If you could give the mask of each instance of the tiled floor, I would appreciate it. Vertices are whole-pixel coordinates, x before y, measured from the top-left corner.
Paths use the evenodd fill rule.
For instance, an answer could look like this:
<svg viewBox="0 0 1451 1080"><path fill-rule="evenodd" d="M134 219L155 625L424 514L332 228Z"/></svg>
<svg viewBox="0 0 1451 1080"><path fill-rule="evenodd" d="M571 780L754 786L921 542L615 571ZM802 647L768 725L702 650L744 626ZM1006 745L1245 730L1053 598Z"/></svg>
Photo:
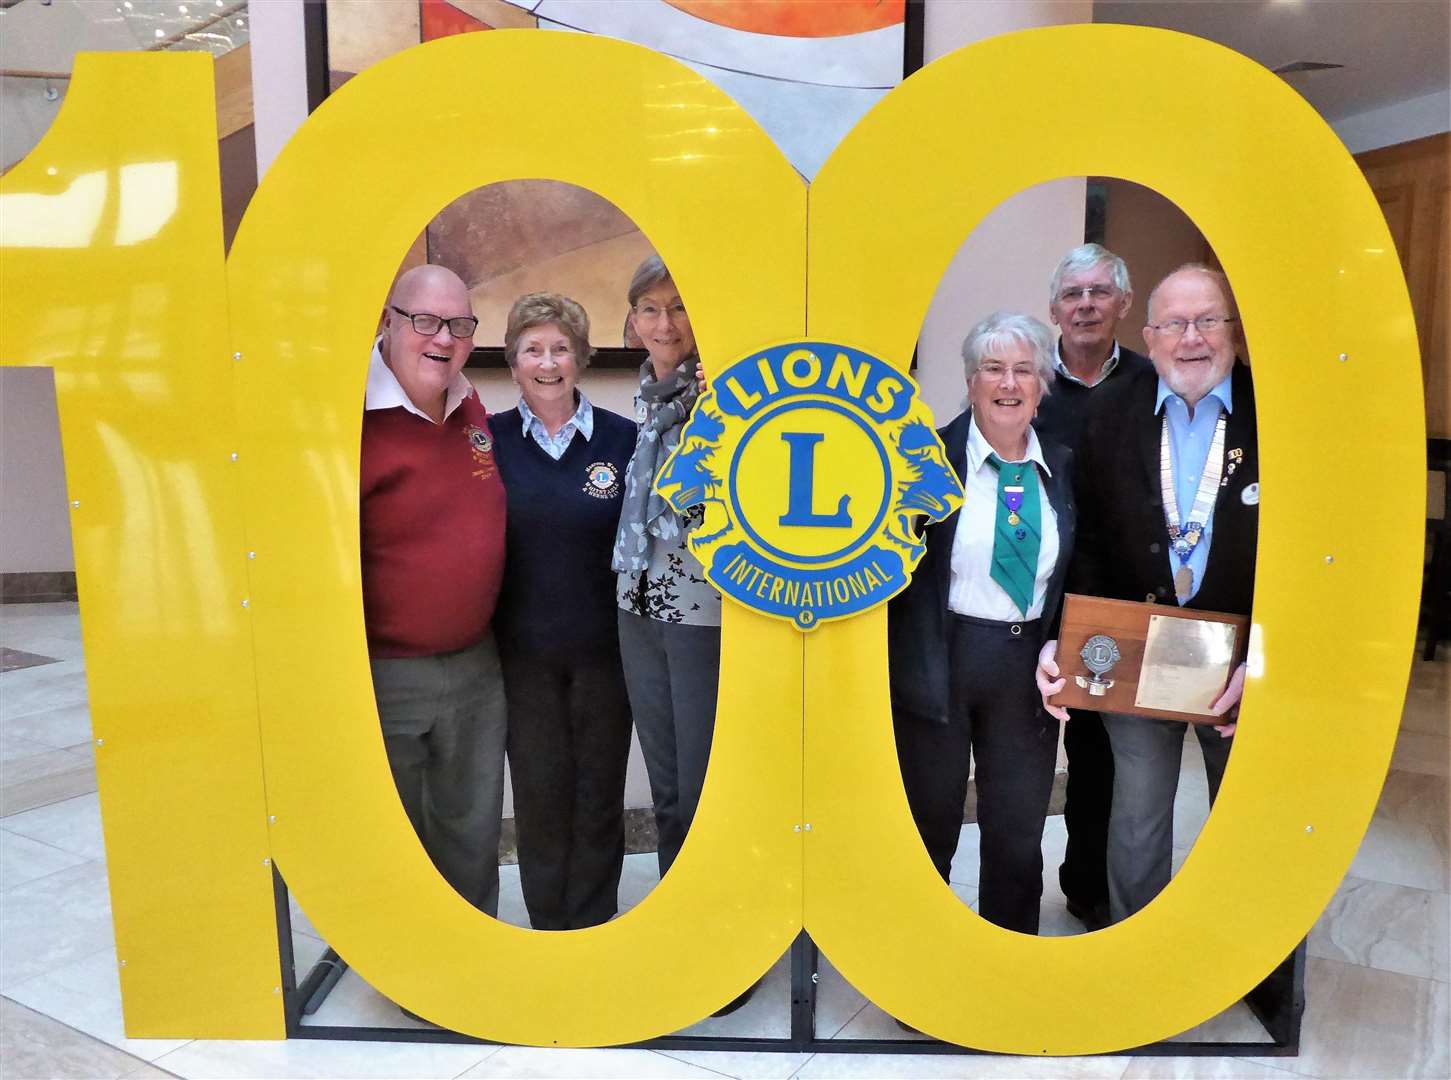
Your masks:
<svg viewBox="0 0 1451 1080"><path fill-rule="evenodd" d="M295 1040L271 1043L127 1039L123 1033L76 605L0 605L0 645L42 658L0 674L0 1053L3 1077L496 1077L510 1076L963 1077L1451 1077L1451 985L1451 887L1448 883L1448 773L1451 769L1448 661L1416 662L1393 765L1371 827L1343 885L1310 936L1302 1052L1296 1058L1129 1058L1035 1059L965 1056L721 1053L697 1051L596 1050ZM902 1031L823 962L817 1032L823 1036L904 1038ZM702 1021L690 1034L786 1036L790 992L788 963L782 958L750 1003L731 1017ZM322 1024L410 1026L393 1006L350 972L312 1020ZM1186 753L1176 825L1177 859L1182 860L1204 820L1204 781L1196 753ZM1062 818L1053 817L1045 836L1044 934L1076 933L1081 929L1067 914L1053 874L1063 847ZM1209 1041L1264 1040L1264 1032L1242 1004L1196 1028L1192 1037ZM966 826L953 885L966 903L975 903L976 828ZM655 882L652 855L628 856L621 902L636 903ZM324 949L301 911L294 913L294 939L300 971ZM516 867L504 867L501 916L524 923Z"/></svg>

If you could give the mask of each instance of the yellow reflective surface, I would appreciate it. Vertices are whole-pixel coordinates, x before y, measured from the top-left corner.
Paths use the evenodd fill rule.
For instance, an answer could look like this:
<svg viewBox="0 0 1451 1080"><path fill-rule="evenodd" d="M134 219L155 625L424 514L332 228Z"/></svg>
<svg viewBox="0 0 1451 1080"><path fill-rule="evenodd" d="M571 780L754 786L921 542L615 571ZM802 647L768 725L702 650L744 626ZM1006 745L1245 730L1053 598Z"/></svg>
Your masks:
<svg viewBox="0 0 1451 1080"><path fill-rule="evenodd" d="M127 1033L133 1036L282 1037L283 1017L257 722L237 466L222 241L211 57L86 55L78 58L69 94L51 132L0 183L0 362L54 367L65 460L96 764Z"/></svg>
<svg viewBox="0 0 1451 1080"><path fill-rule="evenodd" d="M363 392L373 329L400 259L432 215L463 192L500 179L548 178L585 186L615 203L657 246L682 291L706 367L804 329L805 186L766 136L720 89L677 63L635 45L580 35L498 31L452 37L411 49L354 77L319 109L271 167L239 231L229 264L241 418L247 439L243 457L260 706L273 850L283 875L321 934L379 991L430 1019L459 1031L511 1042L578 1045L633 1041L687 1026L736 996L782 955L800 928L801 642L794 630L728 605L723 629L726 670L705 791L682 854L662 883L624 917L587 931L536 933L488 919L463 902L434 870L405 816L391 780L371 691L361 608L358 538L358 460ZM569 117L569 137L540 117ZM419 150L417 132L432 132L433 150Z"/></svg>
<svg viewBox="0 0 1451 1080"><path fill-rule="evenodd" d="M1359 169L1329 127L1278 77L1231 51L1181 34L1114 26L1073 26L1008 35L955 52L910 77L852 131L818 174L811 192L811 332L845 336L905 365L939 279L962 240L993 206L1026 187L1065 175L1114 175L1150 186L1176 202L1207 235L1234 285L1253 352L1263 497L1250 665L1237 742L1215 809L1183 868L1153 905L1102 933L1072 938L1029 938L992 927L966 908L933 872L909 815L895 763L885 664L885 616L880 612L820 629L807 640L805 808L814 826L806 848L806 928L842 973L877 1004L931 1035L981 1048L1016 1053L1094 1053L1143 1044L1180 1033L1232 1004L1293 950L1333 894L1366 829L1394 742L1412 650L1421 561L1424 440L1420 371L1408 296L1384 221ZM1062 114L1061 75L1090 55L1101 69L1135 71L1091 125L1057 124L1045 139L1042 118ZM902 214L863 215L875 192L890 183ZM1374 493L1375 512L1347 504L1346 492ZM931 146L931 166L902 168L920 159ZM945 133L941 117L962 116Z"/></svg>

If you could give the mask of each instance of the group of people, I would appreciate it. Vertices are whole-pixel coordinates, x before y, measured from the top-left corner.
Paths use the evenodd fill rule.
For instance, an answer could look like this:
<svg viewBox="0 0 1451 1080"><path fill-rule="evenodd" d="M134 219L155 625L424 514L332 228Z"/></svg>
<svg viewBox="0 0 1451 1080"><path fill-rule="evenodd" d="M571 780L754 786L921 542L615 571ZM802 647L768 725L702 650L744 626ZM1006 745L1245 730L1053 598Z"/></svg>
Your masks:
<svg viewBox="0 0 1451 1080"><path fill-rule="evenodd" d="M521 296L508 314L504 352L521 397L516 408L489 417L462 371L477 326L466 285L449 270L428 264L401 274L389 298L369 370L363 425L360 511L364 609L374 686L387 754L403 807L441 875L472 905L496 915L504 756L511 767L522 891L534 929L579 929L614 917L624 850L623 793L632 726L638 733L652 792L662 876L680 851L701 795L711 745L719 670L721 599L685 543L699 520L678 514L654 491L653 478L676 445L703 382L689 315L666 265L651 255L629 281L627 331L644 349L633 422L592 404L577 384L591 357L589 317L577 302L552 292ZM1054 640L1065 591L1248 615L1252 596L1259 487L1253 394L1232 294L1222 273L1194 264L1172 272L1149 293L1144 357L1116 340L1134 295L1123 259L1092 243L1071 250L1051 276L1048 326L1029 315L994 313L974 326L962 346L968 408L939 433L966 492L963 511L926 528L923 562L888 611L892 709L901 773L913 817L937 871L948 879L975 762L981 916L1012 931L1037 934L1042 888L1041 838L1052 789L1060 721L1066 721L1068 849L1059 876L1071 912L1092 930L1137 912L1167 884L1184 723L1065 710L1049 701L1063 687ZM1214 798L1231 747L1242 669L1214 707L1224 724L1195 726Z"/></svg>
<svg viewBox="0 0 1451 1080"><path fill-rule="evenodd" d="M578 302L556 293L533 293L517 299L508 315L503 347L521 398L515 409L489 416L463 373L477 325L466 284L443 266L424 265L401 274L388 300L369 370L362 434L360 514L364 613L374 686L386 752L404 809L440 874L471 904L495 916L505 756L512 780L522 892L534 929L580 929L614 917L625 847L623 801L632 726L639 736L652 788L662 876L680 851L702 790L712 737L719 666L721 599L684 543L695 522L674 512L653 490L653 475L672 451L699 391L697 352L688 313L666 265L653 255L638 266L628 287L629 327L648 354L640 372L635 422L593 405L577 384L592 355L589 317Z"/></svg>
<svg viewBox="0 0 1451 1080"><path fill-rule="evenodd" d="M979 912L988 921L1026 935L1038 933L1042 892L1042 835L1052 790L1060 721L1065 722L1067 853L1058 874L1069 912L1091 930L1122 920L1146 906L1167 884L1171 874L1173 813L1186 723L1065 709L1050 701L1066 685L1058 664L1056 633L1065 592L1247 615L1252 601L1259 493L1254 398L1233 296L1223 273L1192 263L1169 273L1148 295L1144 357L1118 343L1117 331L1133 300L1125 261L1095 243L1069 251L1050 279L1049 313L1058 335L1032 316L997 312L973 326L962 347L968 408L939 433L966 492L962 511L926 529L926 552L909 586L889 607L891 692L898 756L911 813L937 871L947 880L963 821L970 770L974 765L980 842ZM1244 676L1242 665L1212 707L1222 724L1194 724L1213 801L1227 763Z"/></svg>

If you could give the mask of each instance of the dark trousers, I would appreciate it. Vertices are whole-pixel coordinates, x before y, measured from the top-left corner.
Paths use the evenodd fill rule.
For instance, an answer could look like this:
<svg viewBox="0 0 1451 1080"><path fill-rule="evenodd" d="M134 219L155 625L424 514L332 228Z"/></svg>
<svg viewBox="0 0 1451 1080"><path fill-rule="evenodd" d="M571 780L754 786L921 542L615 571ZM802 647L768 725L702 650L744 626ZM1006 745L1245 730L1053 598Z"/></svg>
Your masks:
<svg viewBox="0 0 1451 1080"><path fill-rule="evenodd" d="M401 802L424 847L440 873L461 896L489 915L498 914L498 848L501 823L506 717L503 683L492 633L481 644L455 653L421 657L373 659L370 666L388 760Z"/></svg>
<svg viewBox="0 0 1451 1080"><path fill-rule="evenodd" d="M1103 715L1115 758L1115 785L1109 837L1108 870L1111 921L1120 922L1148 905L1171 881L1174 807L1181 771L1186 723L1112 713ZM1213 806L1234 740L1221 737L1213 726L1195 724L1194 730L1205 765L1209 804Z"/></svg>
<svg viewBox="0 0 1451 1080"><path fill-rule="evenodd" d="M1059 869L1059 880L1064 895L1085 909L1108 904L1107 855L1109 820L1113 794L1113 756L1111 744L1100 713L1074 709L1064 729L1064 743L1067 760L1067 776L1064 816L1067 838L1064 860Z"/></svg>
<svg viewBox="0 0 1451 1080"><path fill-rule="evenodd" d="M993 623L953 615L950 628L950 721L939 725L908 716L894 717L900 767L914 820L937 871L947 880L961 829L971 758L976 757L977 813L980 832L979 913L987 920L1008 929L1033 935L1038 932L1042 883L1041 839L1051 791L1057 742L1057 721L1043 713L1034 678L1040 639L1038 623Z"/></svg>
<svg viewBox="0 0 1451 1080"><path fill-rule="evenodd" d="M620 647L631 710L647 768L658 832L658 859L661 876L667 872L678 854L694 816L703 787L713 733L719 679L720 628L663 622L621 610L618 616Z"/></svg>
<svg viewBox="0 0 1451 1080"><path fill-rule="evenodd" d="M618 887L624 853L623 799L630 742L631 716L618 652L579 659L564 655L519 655L506 648L501 655L509 708L508 753L513 791L521 885L532 928L540 930L580 929L609 921L618 911Z"/></svg>

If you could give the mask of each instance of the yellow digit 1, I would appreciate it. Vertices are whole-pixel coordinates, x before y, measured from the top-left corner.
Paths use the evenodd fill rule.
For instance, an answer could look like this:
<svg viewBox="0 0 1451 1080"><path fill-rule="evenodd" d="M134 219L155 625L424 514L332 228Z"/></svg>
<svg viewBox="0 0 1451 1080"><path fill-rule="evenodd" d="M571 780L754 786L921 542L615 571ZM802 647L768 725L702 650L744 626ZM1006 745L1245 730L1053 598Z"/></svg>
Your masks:
<svg viewBox="0 0 1451 1080"><path fill-rule="evenodd" d="M211 57L199 55L153 57L90 54L78 58L71 90L54 126L35 150L0 182L0 361L54 367L68 485L100 798L127 1031L137 1036L282 1037L283 1016L255 698L241 513L224 272Z"/></svg>
<svg viewBox="0 0 1451 1080"><path fill-rule="evenodd" d="M932 871L910 819L894 763L882 612L819 629L807 640L806 735L806 928L849 980L890 1012L940 1038L998 1052L1066 1054L1114 1051L1178 1034L1235 1002L1296 946L1330 898L1362 838L1392 749L1411 651L1419 582L1424 432L1414 324L1392 241L1370 191L1342 144L1302 99L1266 70L1225 49L1187 36L1136 28L1085 25L994 38L935 62L888 96L845 140L818 175L812 193L810 324L889 356L908 357L938 279L965 235L997 203L1027 186L1065 175L1122 175L1171 197L1204 229L1234 283L1253 350L1264 496L1249 677L1236 749L1215 809L1180 874L1148 909L1105 932L1074 938L1027 938L992 927L963 906ZM1061 112L1060 75L1090 55L1101 68L1136 73L1089 126L1059 125L1045 138L1042 118ZM889 172L904 215L861 215ZM1375 492L1374 515L1344 508L1345 492ZM939 122L965 100L973 107L948 139ZM925 144L935 147L932 168L903 169ZM892 272L862 275L863 264Z"/></svg>
<svg viewBox="0 0 1451 1080"><path fill-rule="evenodd" d="M409 50L360 74L312 116L273 165L249 209L228 263L245 443L243 464L260 716L273 847L279 867L315 925L361 975L386 995L456 1030L509 1042L572 1045L618 1043L653 1036L690 1024L736 995L783 953L800 928L801 642L788 626L727 605L719 709L708 778L696 821L675 867L641 905L610 924L580 932L539 934L495 922L472 909L435 873L406 819L390 778L371 692L362 622L358 538L358 452L367 355L386 291L405 251L437 210L470 188L496 181L543 177L580 184L614 201L657 245L685 296L707 368L737 357L761 342L804 332L805 186L759 127L712 83L666 57L626 43L581 35L499 31L451 37ZM549 80L520 79L519 72L543 70ZM567 130L539 120L568 117Z"/></svg>

